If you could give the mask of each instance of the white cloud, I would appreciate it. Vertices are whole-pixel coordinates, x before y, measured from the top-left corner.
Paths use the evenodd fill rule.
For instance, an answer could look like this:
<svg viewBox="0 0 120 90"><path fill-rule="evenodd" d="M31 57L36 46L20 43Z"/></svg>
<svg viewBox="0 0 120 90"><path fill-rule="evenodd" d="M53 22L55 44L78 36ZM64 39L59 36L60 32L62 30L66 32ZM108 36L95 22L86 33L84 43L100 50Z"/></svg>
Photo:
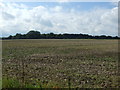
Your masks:
<svg viewBox="0 0 120 90"><path fill-rule="evenodd" d="M53 8L51 8L52 11L59 12L63 9L62 8L61 6L57 6Z"/></svg>
<svg viewBox="0 0 120 90"><path fill-rule="evenodd" d="M111 2L112 4L113 5L118 7L118 2Z"/></svg>
<svg viewBox="0 0 120 90"><path fill-rule="evenodd" d="M103 34L108 35L117 35L118 33L118 28L117 24L118 14L117 9L118 11L118 7L116 7L112 9L102 9L104 8L98 9L94 9L90 11L83 12L83 11L74 10L72 9L66 12L62 6L57 6L50 8L42 6L38 6L33 8L30 8L22 4L18 5L19 4L11 3L3 4L1 3L2 10L0 10L1 13L2 11L2 16L0 16L0 30L2 31L3 35L3 36L7 36L11 34L22 33L26 33L30 30L33 29L38 30L42 33L47 33L51 32L58 33L86 33L94 35L99 35Z"/></svg>
<svg viewBox="0 0 120 90"><path fill-rule="evenodd" d="M56 0L60 3L62 3L69 2L71 0Z"/></svg>

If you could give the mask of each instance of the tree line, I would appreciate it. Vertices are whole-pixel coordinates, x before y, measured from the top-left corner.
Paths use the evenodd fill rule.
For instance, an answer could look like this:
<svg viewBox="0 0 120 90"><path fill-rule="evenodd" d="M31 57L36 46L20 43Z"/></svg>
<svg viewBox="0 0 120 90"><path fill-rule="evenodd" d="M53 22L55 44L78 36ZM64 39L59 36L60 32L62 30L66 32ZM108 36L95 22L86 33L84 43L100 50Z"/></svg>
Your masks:
<svg viewBox="0 0 120 90"><path fill-rule="evenodd" d="M17 34L13 36L11 35L8 37L4 37L1 39L120 39L120 37L116 36L115 37L103 35L99 36L94 36L86 34L70 34L66 33L62 34L55 34L51 32L52 33L42 34L38 31L31 30L33 31L29 31L27 34L23 34L17 33Z"/></svg>

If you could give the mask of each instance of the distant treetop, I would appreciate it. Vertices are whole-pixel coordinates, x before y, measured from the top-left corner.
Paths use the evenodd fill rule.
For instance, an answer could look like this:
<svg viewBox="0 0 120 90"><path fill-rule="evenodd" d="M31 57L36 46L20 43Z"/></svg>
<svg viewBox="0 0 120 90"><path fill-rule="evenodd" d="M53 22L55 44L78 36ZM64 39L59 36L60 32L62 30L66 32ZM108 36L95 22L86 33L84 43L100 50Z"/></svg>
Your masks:
<svg viewBox="0 0 120 90"><path fill-rule="evenodd" d="M17 33L17 34L13 36L11 34L9 37L1 38L4 39L120 39L120 37L116 36L115 37L103 35L99 36L94 36L86 34L67 34L69 33L61 34L55 34L52 32L51 32L47 34L42 34L38 31L31 30L31 32L30 30L27 34L23 34Z"/></svg>

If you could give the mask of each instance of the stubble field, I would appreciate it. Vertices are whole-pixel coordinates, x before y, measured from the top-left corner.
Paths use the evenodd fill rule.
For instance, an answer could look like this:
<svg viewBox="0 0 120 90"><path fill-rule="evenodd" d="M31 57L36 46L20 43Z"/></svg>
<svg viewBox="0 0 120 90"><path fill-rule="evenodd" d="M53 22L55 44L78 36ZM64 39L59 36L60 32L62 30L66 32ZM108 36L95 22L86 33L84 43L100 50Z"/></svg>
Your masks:
<svg viewBox="0 0 120 90"><path fill-rule="evenodd" d="M3 40L2 44L3 46L2 62L3 78L3 88L20 87L37 88L115 88L119 87L118 81L119 77L118 72L118 40L103 40L81 39L41 39L29 40L25 39L27 40Z"/></svg>

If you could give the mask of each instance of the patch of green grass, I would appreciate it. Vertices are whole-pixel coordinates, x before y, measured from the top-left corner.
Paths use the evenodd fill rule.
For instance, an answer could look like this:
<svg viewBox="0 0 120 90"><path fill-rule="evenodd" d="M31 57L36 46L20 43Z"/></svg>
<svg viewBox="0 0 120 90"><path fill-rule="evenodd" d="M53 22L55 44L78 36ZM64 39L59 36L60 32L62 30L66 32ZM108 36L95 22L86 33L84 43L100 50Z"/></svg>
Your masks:
<svg viewBox="0 0 120 90"><path fill-rule="evenodd" d="M2 81L3 85L2 83L2 88L60 88L60 86L53 82L43 81L34 80L36 81L34 82L30 84L31 83L25 83L24 81L24 83L17 80L18 79L12 78L8 78L4 77Z"/></svg>
<svg viewBox="0 0 120 90"><path fill-rule="evenodd" d="M2 88L17 88L21 87L21 85L18 80L12 78L8 78L4 77L2 80Z"/></svg>

